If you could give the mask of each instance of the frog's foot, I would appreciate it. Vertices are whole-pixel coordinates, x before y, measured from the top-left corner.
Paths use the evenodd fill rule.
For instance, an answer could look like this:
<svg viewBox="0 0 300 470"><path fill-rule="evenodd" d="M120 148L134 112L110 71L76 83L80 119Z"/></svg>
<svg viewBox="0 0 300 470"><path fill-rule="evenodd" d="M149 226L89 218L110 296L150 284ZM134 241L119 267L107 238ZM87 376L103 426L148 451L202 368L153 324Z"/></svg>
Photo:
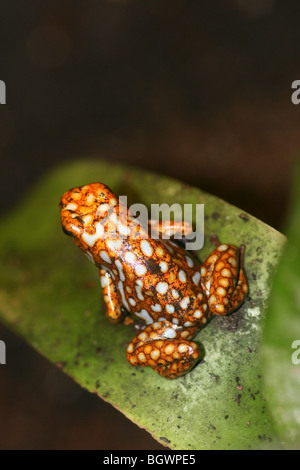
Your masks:
<svg viewBox="0 0 300 470"><path fill-rule="evenodd" d="M199 358L200 354L199 346L194 342L186 340L196 332L189 330L189 331L178 328L174 330L174 326L168 321L159 321L149 325L137 336L132 341L127 348L127 358L130 364L137 366L150 366L161 375L167 378L172 379L179 377L189 371L196 363Z"/></svg>
<svg viewBox="0 0 300 470"><path fill-rule="evenodd" d="M120 300L121 300L118 292L113 281L110 273L103 269L100 269L99 272L103 295L104 302L106 307L106 315L108 319L111 323L118 323L123 320L124 314L124 309L121 304Z"/></svg>
<svg viewBox="0 0 300 470"><path fill-rule="evenodd" d="M219 315L225 315L232 312L242 304L248 292L248 285L243 266L244 260L244 255L245 247L241 244L239 251L235 246L222 244L212 252L201 268L201 286L205 293L208 299L209 310L212 314Z"/></svg>

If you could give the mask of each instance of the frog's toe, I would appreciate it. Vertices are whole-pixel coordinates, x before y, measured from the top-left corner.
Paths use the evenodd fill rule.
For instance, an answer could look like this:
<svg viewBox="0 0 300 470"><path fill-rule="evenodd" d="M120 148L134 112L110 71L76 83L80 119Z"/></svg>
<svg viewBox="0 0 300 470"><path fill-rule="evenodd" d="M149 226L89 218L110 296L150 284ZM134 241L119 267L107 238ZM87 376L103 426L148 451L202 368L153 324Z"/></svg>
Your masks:
<svg viewBox="0 0 300 470"><path fill-rule="evenodd" d="M170 379L174 379L181 376L185 374L189 371L198 363L200 356L200 350L198 345L194 342L182 341L176 342L175 341L174 350L171 357L165 355L165 363L161 364L154 368L159 374L166 378ZM165 352L168 353L169 351L170 345L166 345ZM164 357L163 353L161 357ZM168 361L172 360L172 362Z"/></svg>
<svg viewBox="0 0 300 470"><path fill-rule="evenodd" d="M157 340L159 341L152 341L142 345L135 349L132 343L130 343L127 349L127 358L130 364L137 366L148 366L152 368L161 375L166 378L173 379L185 374L197 363L200 355L200 347L194 342L190 342L185 340L169 341Z"/></svg>

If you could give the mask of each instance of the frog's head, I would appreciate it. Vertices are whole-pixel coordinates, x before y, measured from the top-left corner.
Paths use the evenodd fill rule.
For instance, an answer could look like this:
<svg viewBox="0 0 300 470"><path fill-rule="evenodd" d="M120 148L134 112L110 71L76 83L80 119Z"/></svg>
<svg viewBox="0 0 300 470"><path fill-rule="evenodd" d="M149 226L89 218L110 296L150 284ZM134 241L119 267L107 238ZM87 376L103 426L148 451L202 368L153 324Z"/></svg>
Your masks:
<svg viewBox="0 0 300 470"><path fill-rule="evenodd" d="M105 218L110 210L114 210L114 206L117 206L117 199L111 191L106 185L99 183L93 183L79 187L75 187L65 192L61 198L60 203L62 230L68 235L74 237L75 243L83 248L82 242L86 242L90 236L95 234L95 229L96 223Z"/></svg>

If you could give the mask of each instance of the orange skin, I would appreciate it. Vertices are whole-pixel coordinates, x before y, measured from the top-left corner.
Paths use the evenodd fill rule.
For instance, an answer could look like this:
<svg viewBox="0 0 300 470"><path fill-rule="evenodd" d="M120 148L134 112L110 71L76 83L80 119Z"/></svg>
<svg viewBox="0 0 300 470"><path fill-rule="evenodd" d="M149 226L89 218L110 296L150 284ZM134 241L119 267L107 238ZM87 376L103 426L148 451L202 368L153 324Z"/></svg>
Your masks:
<svg viewBox="0 0 300 470"><path fill-rule="evenodd" d="M235 246L225 244L219 245L201 265L181 247L169 239L162 239L162 235L188 234L192 229L191 225L172 222L167 224L149 221L146 228L141 226L137 220L132 217L128 209L120 203L108 187L100 183L95 183L71 189L62 196L60 203L62 228L67 234L73 236L75 242L98 268L108 320L114 323L122 321L128 323L128 314L144 322L146 326L131 342L127 348L127 359L133 366L149 366L166 378L174 379L188 372L199 361L200 353L198 345L191 340L200 329L215 315L225 315L232 312L240 306L248 292L247 282L243 267L244 245L238 250ZM157 233L157 237L151 238L148 229L150 225Z"/></svg>

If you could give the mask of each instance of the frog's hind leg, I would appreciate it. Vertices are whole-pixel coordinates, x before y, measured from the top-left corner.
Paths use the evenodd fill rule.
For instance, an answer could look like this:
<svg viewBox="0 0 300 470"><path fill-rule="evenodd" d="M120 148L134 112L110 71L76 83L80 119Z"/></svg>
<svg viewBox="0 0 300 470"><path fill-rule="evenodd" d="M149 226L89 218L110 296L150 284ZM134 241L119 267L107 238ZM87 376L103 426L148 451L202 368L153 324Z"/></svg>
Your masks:
<svg viewBox="0 0 300 470"><path fill-rule="evenodd" d="M106 307L106 315L108 319L111 323L118 323L123 319L124 315L124 310L122 307L121 300L118 292L112 278L111 274L103 269L99 270L100 281L102 289L104 302Z"/></svg>
<svg viewBox="0 0 300 470"><path fill-rule="evenodd" d="M248 292L248 286L246 276L243 268L245 247L242 244L239 250L234 246L222 244L215 249L201 267L201 285L207 296L209 309L212 314L219 315L225 315L235 310L244 300Z"/></svg>
<svg viewBox="0 0 300 470"><path fill-rule="evenodd" d="M160 238L167 239L172 239L177 236L180 241L182 238L192 233L193 229L192 225L190 223L181 221L152 220L150 219L148 223L150 234L155 233L153 234L158 234Z"/></svg>
<svg viewBox="0 0 300 470"><path fill-rule="evenodd" d="M172 379L179 377L189 371L196 363L200 355L200 351L199 347L195 342L189 341L185 338L195 335L195 331L190 331L179 329L175 330L170 322L166 321L159 321L149 325L137 336L133 339L127 348L127 358L130 364L137 366L150 366L161 375L167 378Z"/></svg>

